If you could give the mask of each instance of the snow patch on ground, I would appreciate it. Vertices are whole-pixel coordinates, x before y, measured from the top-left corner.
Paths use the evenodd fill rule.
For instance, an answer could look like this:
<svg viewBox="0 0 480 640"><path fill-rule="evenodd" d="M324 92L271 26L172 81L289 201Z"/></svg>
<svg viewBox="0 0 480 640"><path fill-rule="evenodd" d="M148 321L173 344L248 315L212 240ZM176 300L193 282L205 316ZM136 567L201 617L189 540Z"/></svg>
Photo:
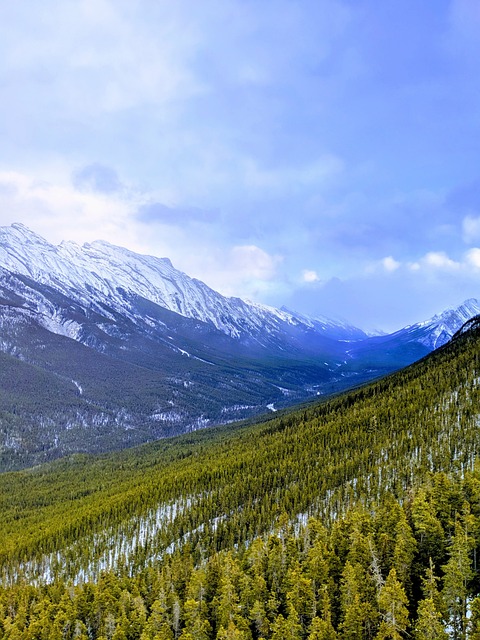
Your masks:
<svg viewBox="0 0 480 640"><path fill-rule="evenodd" d="M79 392L79 395L83 395L83 389L81 385L76 381L72 379L72 383L75 385Z"/></svg>

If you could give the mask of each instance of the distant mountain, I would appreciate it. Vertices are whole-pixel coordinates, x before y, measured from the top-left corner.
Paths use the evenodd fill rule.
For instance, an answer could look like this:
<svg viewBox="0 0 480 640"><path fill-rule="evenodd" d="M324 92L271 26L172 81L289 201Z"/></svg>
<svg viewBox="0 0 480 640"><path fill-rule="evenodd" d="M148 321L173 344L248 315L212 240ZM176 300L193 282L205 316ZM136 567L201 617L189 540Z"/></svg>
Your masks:
<svg viewBox="0 0 480 640"><path fill-rule="evenodd" d="M226 423L278 409L318 395L328 395L410 364L447 340L469 317L479 312L478 301L468 301L461 307L388 336L370 337L350 324L321 317L312 319L292 311L273 308L222 295L174 268L168 259L144 256L99 240L82 246L68 241L54 246L21 224L0 228L0 468L21 466L76 451L106 451L215 424Z"/></svg>
<svg viewBox="0 0 480 640"><path fill-rule="evenodd" d="M324 336L362 339L366 335L359 329L324 318L314 320L295 314L236 298L222 296L197 279L193 279L174 268L169 259L141 255L103 241L98 241L80 246L72 242L64 242L55 247L20 223L8 227L0 228L0 265L11 272L29 277L37 283L49 286L81 304L103 310L105 305L135 322L144 323L146 318L135 309L135 301L139 297L182 316L210 324L230 337L255 340L265 345L288 327L300 327L307 331L322 332ZM75 338L78 327L71 326L66 331Z"/></svg>
<svg viewBox="0 0 480 640"><path fill-rule="evenodd" d="M0 228L0 346L3 384L0 389L0 464L19 467L28 461L39 461L74 451L103 451L220 423L225 423L281 408L298 401L349 384L347 377L337 373L344 359L344 340L366 338L362 330L326 319L313 319L234 298L225 297L174 268L169 260L140 255L101 241L81 246L66 241L56 247L22 225Z"/></svg>
<svg viewBox="0 0 480 640"><path fill-rule="evenodd" d="M417 336L418 341L425 345L428 349L433 350L444 344L469 320L475 316L480 314L480 301L476 299L472 298L467 300L457 308L450 308L424 322L419 323L410 327L407 327L401 331Z"/></svg>
<svg viewBox="0 0 480 640"><path fill-rule="evenodd" d="M408 365L447 343L453 336L469 319L480 314L480 301L476 299L469 299L456 308L450 308L435 316L425 321L405 327L389 335L375 336L353 344L347 351L350 366L358 366L368 369L382 369L386 372Z"/></svg>

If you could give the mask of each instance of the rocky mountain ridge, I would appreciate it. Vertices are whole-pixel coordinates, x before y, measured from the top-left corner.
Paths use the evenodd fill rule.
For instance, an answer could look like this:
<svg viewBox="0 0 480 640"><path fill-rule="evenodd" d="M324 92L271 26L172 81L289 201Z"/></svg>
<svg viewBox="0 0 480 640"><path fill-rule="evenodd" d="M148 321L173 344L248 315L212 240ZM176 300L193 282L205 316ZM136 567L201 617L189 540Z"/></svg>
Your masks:
<svg viewBox="0 0 480 640"><path fill-rule="evenodd" d="M143 256L101 241L81 246L66 241L56 247L22 225L0 228L0 466L15 467L76 451L104 451L275 411L304 400L328 395L388 373L417 360L448 340L468 318L480 312L480 303L474 300L390 335L371 337L353 326L324 318L312 319L288 310L279 310L222 295L174 268L168 259Z"/></svg>
<svg viewBox="0 0 480 640"><path fill-rule="evenodd" d="M312 319L234 297L225 297L198 280L191 278L173 267L170 259L141 255L101 240L81 246L73 242L63 242L57 246L51 244L22 224L14 224L10 227L0 228L0 266L14 273L26 276L41 284L50 286L80 303L92 306L104 303L135 321L136 317L129 306L128 297L135 294L163 308L188 318L212 324L215 328L236 339L246 335L253 337L261 333L275 333L284 325L300 326L317 331L333 332L336 337L364 338L365 334L361 330L343 323L327 319Z"/></svg>

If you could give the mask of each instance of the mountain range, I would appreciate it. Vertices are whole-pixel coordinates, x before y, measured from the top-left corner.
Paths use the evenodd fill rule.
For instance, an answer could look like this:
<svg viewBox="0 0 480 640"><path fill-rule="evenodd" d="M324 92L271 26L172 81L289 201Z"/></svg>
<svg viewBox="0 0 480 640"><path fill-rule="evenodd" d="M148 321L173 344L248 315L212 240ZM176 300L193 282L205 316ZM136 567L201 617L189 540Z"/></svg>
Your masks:
<svg viewBox="0 0 480 640"><path fill-rule="evenodd" d="M278 409L313 397L328 395L399 369L444 344L469 319L480 313L480 302L471 298L459 307L389 335L371 336L349 324L322 317L310 318L285 309L278 309L224 296L174 268L169 259L141 255L101 240L81 246L69 241L55 246L21 224L0 228L0 468L15 468L78 451L107 451L211 425L231 422Z"/></svg>

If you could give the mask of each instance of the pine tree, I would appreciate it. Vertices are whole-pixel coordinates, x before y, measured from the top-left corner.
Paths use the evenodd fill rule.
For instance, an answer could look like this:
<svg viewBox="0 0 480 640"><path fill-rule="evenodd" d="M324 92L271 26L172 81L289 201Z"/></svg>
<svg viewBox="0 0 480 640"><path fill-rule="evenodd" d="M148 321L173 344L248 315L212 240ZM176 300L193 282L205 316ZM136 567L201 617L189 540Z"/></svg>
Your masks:
<svg viewBox="0 0 480 640"><path fill-rule="evenodd" d="M256 600L253 605L250 611L250 618L252 621L258 638L267 638L269 631L269 623L264 604L258 600Z"/></svg>
<svg viewBox="0 0 480 640"><path fill-rule="evenodd" d="M316 607L315 598L315 593L312 580L306 577L302 570L298 562L287 572L286 581L288 590L286 596L288 614L295 612L298 617L298 621L303 630L306 630L315 614Z"/></svg>
<svg viewBox="0 0 480 640"><path fill-rule="evenodd" d="M378 604L381 615L381 621L379 631L376 637L379 640L401 640L404 636L408 623L408 601L404 590L401 584L396 577L396 570L392 568L378 596Z"/></svg>
<svg viewBox="0 0 480 640"><path fill-rule="evenodd" d="M443 561L445 549L445 534L441 523L436 514L434 506L428 496L425 487L420 487L414 494L410 507L410 512L413 525L414 534L418 544L417 561L419 565L417 572L418 579L431 559L435 565L439 565Z"/></svg>
<svg viewBox="0 0 480 640"><path fill-rule="evenodd" d="M127 633L128 626L123 627L123 626L122 622L117 627L114 633L113 632L112 640L128 640Z"/></svg>
<svg viewBox="0 0 480 640"><path fill-rule="evenodd" d="M312 622L309 635L308 640L337 640L337 634L332 624L331 617L331 611L330 600L326 589L325 588L322 600L323 600L323 608L322 617L315 617Z"/></svg>
<svg viewBox="0 0 480 640"><path fill-rule="evenodd" d="M279 614L271 626L272 631L271 640L301 640L302 636L302 631L301 627L298 623L298 616L294 615L290 615L285 619L283 615Z"/></svg>
<svg viewBox="0 0 480 640"><path fill-rule="evenodd" d="M185 625L181 635L180 636L180 640L184 640L192 638L194 640L209 640L211 632L211 626L206 616L206 611L198 601L190 599L185 601L183 614Z"/></svg>
<svg viewBox="0 0 480 640"><path fill-rule="evenodd" d="M442 609L442 601L436 585L438 580L434 574L434 569L432 560L430 558L430 565L426 572L426 576L423 582L423 587L424 599L420 601L417 613L417 620L415 624L415 632L414 636L416 640L448 640L448 635L443 624Z"/></svg>
<svg viewBox="0 0 480 640"><path fill-rule="evenodd" d="M449 560L443 568L444 572L444 586L442 593L448 612L448 621L453 631L453 640L464 640L466 636L467 608L468 584L472 577L470 553L472 542L468 535L466 530L458 521L455 525L455 534L452 539L449 551Z"/></svg>
<svg viewBox="0 0 480 640"><path fill-rule="evenodd" d="M168 621L168 617L164 598L162 598L154 601L152 607L150 615L145 626L145 630L149 638L155 638L158 636L165 640L173 640L174 636Z"/></svg>
<svg viewBox="0 0 480 640"><path fill-rule="evenodd" d="M216 640L251 640L251 635L247 631L239 629L231 619L226 627L222 625L217 633Z"/></svg>
<svg viewBox="0 0 480 640"><path fill-rule="evenodd" d="M419 604L417 615L417 620L415 626L415 640L448 640L448 635L443 624L441 614L436 608L433 599L429 598L425 598Z"/></svg>
<svg viewBox="0 0 480 640"><path fill-rule="evenodd" d="M407 521L403 508L396 526L396 537L393 555L393 565L395 568L397 576L407 592L410 592L411 572L411 567L417 548L417 544L412 531Z"/></svg>
<svg viewBox="0 0 480 640"><path fill-rule="evenodd" d="M364 599L370 590L365 582L369 579L365 574L362 567L358 565L354 566L347 560L342 576L341 591L341 619L340 630L343 637L349 640L362 640L365 636L366 629L374 626L375 620L375 613L373 608L370 603Z"/></svg>
<svg viewBox="0 0 480 640"><path fill-rule="evenodd" d="M75 620L73 625L73 629L72 640L89 640L89 637L87 628L83 622L79 620Z"/></svg>
<svg viewBox="0 0 480 640"><path fill-rule="evenodd" d="M228 630L229 622L234 621L237 616L240 612L239 598L235 584L235 579L237 575L237 566L235 560L234 562L230 553L226 558L223 565L223 573L220 580L219 591L216 600L216 611L218 626L222 626Z"/></svg>
<svg viewBox="0 0 480 640"><path fill-rule="evenodd" d="M312 622L310 633L308 636L308 640L337 640L338 636L330 621L326 621L318 617L315 617Z"/></svg>

